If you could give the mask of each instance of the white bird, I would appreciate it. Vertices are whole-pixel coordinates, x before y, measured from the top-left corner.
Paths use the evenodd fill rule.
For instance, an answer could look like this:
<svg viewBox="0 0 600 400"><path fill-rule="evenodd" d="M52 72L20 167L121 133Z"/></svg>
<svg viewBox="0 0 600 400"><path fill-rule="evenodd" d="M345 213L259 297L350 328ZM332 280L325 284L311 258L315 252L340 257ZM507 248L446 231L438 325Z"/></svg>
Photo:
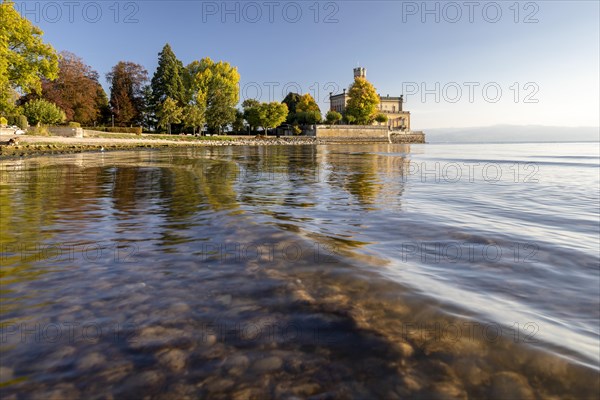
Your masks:
<svg viewBox="0 0 600 400"><path fill-rule="evenodd" d="M102 152L106 151L105 150L103 146L102 145L100 151Z"/></svg>

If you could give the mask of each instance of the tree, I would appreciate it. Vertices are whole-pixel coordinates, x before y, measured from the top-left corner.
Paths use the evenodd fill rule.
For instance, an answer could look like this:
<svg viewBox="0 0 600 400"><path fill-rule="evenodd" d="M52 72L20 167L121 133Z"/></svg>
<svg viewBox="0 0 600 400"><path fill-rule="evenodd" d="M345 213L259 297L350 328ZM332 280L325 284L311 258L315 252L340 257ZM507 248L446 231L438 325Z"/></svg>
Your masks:
<svg viewBox="0 0 600 400"><path fill-rule="evenodd" d="M232 128L235 132L239 132L243 131L245 127L244 114L241 110L236 110L236 117L233 123L232 124Z"/></svg>
<svg viewBox="0 0 600 400"><path fill-rule="evenodd" d="M64 110L67 120L86 124L90 124L101 119L102 113L108 105L107 97L98 81L99 76L97 72L84 63L82 59L69 52L60 52L58 79L51 81L45 78L42 83L42 98L54 103Z"/></svg>
<svg viewBox="0 0 600 400"><path fill-rule="evenodd" d="M288 108L288 116L286 120L287 123L290 124L296 123L296 109L297 105L300 101L301 97L298 93L289 92L286 96L282 102L286 104Z"/></svg>
<svg viewBox="0 0 600 400"><path fill-rule="evenodd" d="M157 107L169 97L177 102L181 107L185 102L185 89L183 81L184 68L182 62L177 59L169 44L166 44L159 54L158 65L157 69L154 74L151 81L151 85L153 100L153 105Z"/></svg>
<svg viewBox="0 0 600 400"><path fill-rule="evenodd" d="M376 121L379 123L384 123L388 121L388 116L382 113L378 113L375 117L375 121Z"/></svg>
<svg viewBox="0 0 600 400"><path fill-rule="evenodd" d="M301 96L300 100L296 106L296 112L318 112L320 115L320 109L313 97L309 94L308 93Z"/></svg>
<svg viewBox="0 0 600 400"><path fill-rule="evenodd" d="M331 125L338 123L342 118L342 116L339 112L331 110L326 114L326 118L327 122Z"/></svg>
<svg viewBox="0 0 600 400"><path fill-rule="evenodd" d="M203 93L199 92L194 101L185 106L183 113L183 121L185 126L193 128L193 132L195 135L195 128L198 127L200 131L200 129L204 124L206 120L206 102Z"/></svg>
<svg viewBox="0 0 600 400"><path fill-rule="evenodd" d="M297 111L295 120L297 123L306 125L307 124L316 124L320 122L322 118L320 112L318 111L307 111L305 112L298 112Z"/></svg>
<svg viewBox="0 0 600 400"><path fill-rule="evenodd" d="M265 135L268 135L268 129L273 127L277 127L285 121L288 114L287 104L276 102L271 102L269 103L262 103L259 107L260 113L260 126L262 126L265 131Z"/></svg>
<svg viewBox="0 0 600 400"><path fill-rule="evenodd" d="M195 61L186 67L186 72L188 75L185 79L189 86L186 91L188 99L201 91L206 97L206 121L210 129L219 131L226 125L233 123L235 119L235 107L239 100L239 82L240 76L236 68L225 62L221 61L217 63L213 62L210 58L205 58L199 61Z"/></svg>
<svg viewBox="0 0 600 400"><path fill-rule="evenodd" d="M315 124L320 122L322 118L321 112L319 107L313 97L309 94L305 94L301 96L299 101L296 106L296 116L295 120L301 124Z"/></svg>
<svg viewBox="0 0 600 400"><path fill-rule="evenodd" d="M110 84L111 95L110 98L110 105L115 117L115 121L118 125L125 126L132 124L141 124L144 118L145 100L144 91L147 80L147 72L141 65L131 62L127 62L121 61L112 68L111 72L107 74L107 79Z"/></svg>
<svg viewBox="0 0 600 400"><path fill-rule="evenodd" d="M362 77L356 77L354 82L350 87L348 94L350 98L349 99L346 108L346 114L348 122L350 122L349 116L354 117L354 123L361 125L369 125L374 121L377 110L377 106L379 103L379 97L375 89L372 84Z"/></svg>
<svg viewBox="0 0 600 400"><path fill-rule="evenodd" d="M8 114L14 110L14 101L17 93L41 92L41 78L56 79L58 72L58 56L51 45L43 43L41 36L43 32L20 15L15 8L13 0L4 0L0 5L0 55L0 114Z"/></svg>
<svg viewBox="0 0 600 400"><path fill-rule="evenodd" d="M65 112L56 105L55 104L43 99L36 99L26 103L23 107L23 113L27 118L29 122L40 127L40 124L56 124L64 122L66 118Z"/></svg>
<svg viewBox="0 0 600 400"><path fill-rule="evenodd" d="M354 124L356 122L356 118L352 115L346 115L345 114L344 119L348 124Z"/></svg>
<svg viewBox="0 0 600 400"><path fill-rule="evenodd" d="M156 115L156 108L153 103L154 100L152 90L150 85L145 85L143 89L142 88L143 104L144 106L142 112L143 116L142 125L148 129L153 131L157 129L158 121Z"/></svg>
<svg viewBox="0 0 600 400"><path fill-rule="evenodd" d="M171 134L171 124L176 124L181 122L181 118L183 114L182 108L178 106L177 102L173 98L167 97L165 101L160 105L157 114L159 127L167 128L168 134Z"/></svg>
<svg viewBox="0 0 600 400"><path fill-rule="evenodd" d="M244 118L250 127L251 130L255 130L259 126L261 126L261 114L264 110L260 108L261 103L254 99L247 99L242 103L243 111Z"/></svg>

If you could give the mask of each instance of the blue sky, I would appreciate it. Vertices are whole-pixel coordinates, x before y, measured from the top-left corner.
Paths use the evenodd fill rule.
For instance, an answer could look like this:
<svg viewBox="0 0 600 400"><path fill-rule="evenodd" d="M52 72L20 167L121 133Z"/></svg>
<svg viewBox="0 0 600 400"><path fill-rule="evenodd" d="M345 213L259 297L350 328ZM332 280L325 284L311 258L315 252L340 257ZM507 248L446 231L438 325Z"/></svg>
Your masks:
<svg viewBox="0 0 600 400"><path fill-rule="evenodd" d="M144 64L151 76L156 66L158 53L167 41L185 64L204 57L227 61L238 67L241 77L241 97L259 97L262 101L281 100L287 89L312 94L326 111L329 91L340 91L352 82L352 69L358 65L367 68L367 76L382 95L405 95L415 129L482 126L500 124L579 126L596 126L600 125L599 39L600 10L598 1L471 1L268 1L76 1L16 1L17 9L45 31L44 38L59 50L68 50L81 57L103 76L121 59Z"/></svg>

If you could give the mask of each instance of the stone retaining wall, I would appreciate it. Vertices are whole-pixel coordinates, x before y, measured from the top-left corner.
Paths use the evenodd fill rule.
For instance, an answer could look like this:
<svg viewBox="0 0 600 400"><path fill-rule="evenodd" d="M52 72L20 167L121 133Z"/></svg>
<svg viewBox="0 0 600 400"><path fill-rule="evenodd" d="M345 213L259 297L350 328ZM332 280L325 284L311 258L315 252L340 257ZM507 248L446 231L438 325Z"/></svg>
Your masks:
<svg viewBox="0 0 600 400"><path fill-rule="evenodd" d="M396 133L392 132L390 135L390 142L393 143L403 144L410 143L426 143L425 138L425 133L418 131L412 131L408 133Z"/></svg>
<svg viewBox="0 0 600 400"><path fill-rule="evenodd" d="M60 127L53 126L52 127L48 127L49 132L53 135L57 136L70 137L82 138L84 136L83 133L84 132L82 128L63 127L59 126Z"/></svg>
<svg viewBox="0 0 600 400"><path fill-rule="evenodd" d="M388 133L389 131L387 126L380 126L342 125L335 125L331 126L327 125L317 125L315 135L321 142L382 142L389 143Z"/></svg>
<svg viewBox="0 0 600 400"><path fill-rule="evenodd" d="M407 132L390 131L387 126L367 125L368 126L352 125L336 125L332 126L326 125L318 125L315 129L315 135L320 143L425 143L425 134L419 131L415 132L411 131Z"/></svg>

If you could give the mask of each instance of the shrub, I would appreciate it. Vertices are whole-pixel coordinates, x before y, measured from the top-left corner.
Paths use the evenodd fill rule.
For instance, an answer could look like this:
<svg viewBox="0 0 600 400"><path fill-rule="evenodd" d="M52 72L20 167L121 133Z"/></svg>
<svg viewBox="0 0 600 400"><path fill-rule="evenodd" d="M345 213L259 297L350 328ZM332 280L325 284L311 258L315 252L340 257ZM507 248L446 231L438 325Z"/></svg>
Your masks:
<svg viewBox="0 0 600 400"><path fill-rule="evenodd" d="M32 124L36 125L43 124L56 124L64 122L66 118L66 116L63 110L53 103L42 99L37 99L26 103L23 107L23 112L24 114Z"/></svg>
<svg viewBox="0 0 600 400"><path fill-rule="evenodd" d="M38 126L40 127L35 127L30 129L27 131L27 135L38 136L50 136L50 133L47 127L43 126Z"/></svg>
<svg viewBox="0 0 600 400"><path fill-rule="evenodd" d="M0 126L4 126L8 125L8 120L4 117L0 117Z"/></svg>
<svg viewBox="0 0 600 400"><path fill-rule="evenodd" d="M377 121L379 123L383 123L388 121L388 116L382 113L380 113L375 116L375 121Z"/></svg>
<svg viewBox="0 0 600 400"><path fill-rule="evenodd" d="M22 130L26 130L29 126L28 120L26 116L24 115L20 115L18 116L17 117L18 122L16 125L20 127Z"/></svg>
<svg viewBox="0 0 600 400"><path fill-rule="evenodd" d="M80 128L81 126L81 124L77 122L69 122L68 125L69 127L76 128Z"/></svg>
<svg viewBox="0 0 600 400"><path fill-rule="evenodd" d="M342 120L342 115L338 112L331 110L333 111L329 111L326 115L326 119L329 124L334 124Z"/></svg>
<svg viewBox="0 0 600 400"><path fill-rule="evenodd" d="M7 117L8 122L6 123L10 126L11 126L15 125L24 130L28 128L29 126L27 118L23 115L11 115Z"/></svg>

